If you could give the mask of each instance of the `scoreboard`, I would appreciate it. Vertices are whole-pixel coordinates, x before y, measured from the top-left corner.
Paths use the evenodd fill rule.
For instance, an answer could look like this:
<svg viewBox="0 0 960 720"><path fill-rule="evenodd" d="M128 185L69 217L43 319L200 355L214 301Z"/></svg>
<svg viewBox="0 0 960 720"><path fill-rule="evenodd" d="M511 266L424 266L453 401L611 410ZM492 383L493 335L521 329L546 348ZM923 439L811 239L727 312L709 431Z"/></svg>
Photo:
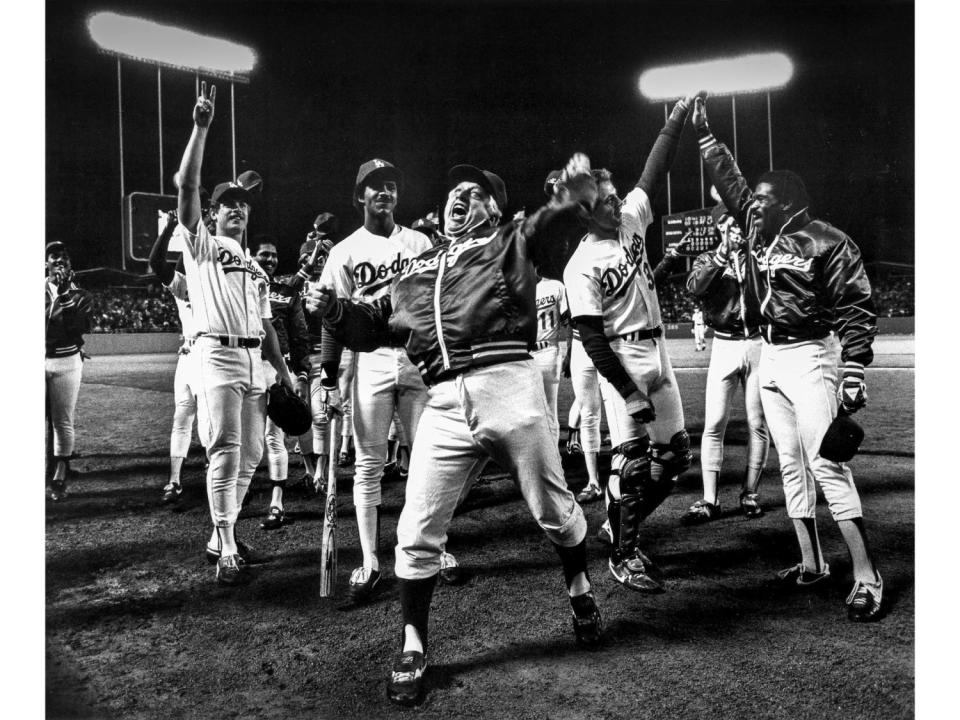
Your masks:
<svg viewBox="0 0 960 720"><path fill-rule="evenodd" d="M719 239L714 230L714 224L709 208L704 208L662 216L662 231L661 235L664 249L669 245L684 239L689 239L689 244L678 252L681 256L694 257L712 249L719 243Z"/></svg>

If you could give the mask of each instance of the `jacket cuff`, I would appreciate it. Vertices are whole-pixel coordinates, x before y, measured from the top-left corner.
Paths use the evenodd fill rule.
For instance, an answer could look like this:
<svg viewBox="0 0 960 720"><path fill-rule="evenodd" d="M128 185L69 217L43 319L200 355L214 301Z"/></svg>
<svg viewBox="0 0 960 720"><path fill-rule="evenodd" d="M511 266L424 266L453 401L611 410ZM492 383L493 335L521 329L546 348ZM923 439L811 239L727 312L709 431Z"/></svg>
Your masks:
<svg viewBox="0 0 960 720"><path fill-rule="evenodd" d="M334 304L329 308L323 318L324 325L329 326L335 325L342 319L343 313L342 305L339 300L335 300Z"/></svg>
<svg viewBox="0 0 960 720"><path fill-rule="evenodd" d="M717 140L708 127L706 127L698 130L698 140L700 152L705 153L710 148L718 144Z"/></svg>
<svg viewBox="0 0 960 720"><path fill-rule="evenodd" d="M623 399L626 400L631 394L635 392L639 389L633 380L629 380L628 382L620 386L616 387L617 390Z"/></svg>

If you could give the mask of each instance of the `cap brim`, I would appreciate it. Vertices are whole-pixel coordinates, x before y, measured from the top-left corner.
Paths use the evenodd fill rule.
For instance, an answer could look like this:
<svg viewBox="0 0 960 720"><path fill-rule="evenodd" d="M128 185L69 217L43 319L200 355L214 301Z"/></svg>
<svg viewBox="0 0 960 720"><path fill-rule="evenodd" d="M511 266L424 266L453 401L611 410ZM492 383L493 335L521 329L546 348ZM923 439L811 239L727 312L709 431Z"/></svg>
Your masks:
<svg viewBox="0 0 960 720"><path fill-rule="evenodd" d="M211 203L218 204L230 199L239 199L249 204L252 204L252 194L246 189L239 187L230 187L213 200Z"/></svg>

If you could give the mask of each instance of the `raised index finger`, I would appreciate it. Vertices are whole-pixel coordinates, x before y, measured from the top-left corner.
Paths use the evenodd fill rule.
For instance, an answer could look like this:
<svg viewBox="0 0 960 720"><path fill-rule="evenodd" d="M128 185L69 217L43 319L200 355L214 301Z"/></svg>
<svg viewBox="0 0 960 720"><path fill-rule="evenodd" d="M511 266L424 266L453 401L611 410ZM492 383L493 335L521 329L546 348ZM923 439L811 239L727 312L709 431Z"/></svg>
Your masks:
<svg viewBox="0 0 960 720"><path fill-rule="evenodd" d="M216 91L216 87L215 85L211 85L209 99L211 103L215 103Z"/></svg>

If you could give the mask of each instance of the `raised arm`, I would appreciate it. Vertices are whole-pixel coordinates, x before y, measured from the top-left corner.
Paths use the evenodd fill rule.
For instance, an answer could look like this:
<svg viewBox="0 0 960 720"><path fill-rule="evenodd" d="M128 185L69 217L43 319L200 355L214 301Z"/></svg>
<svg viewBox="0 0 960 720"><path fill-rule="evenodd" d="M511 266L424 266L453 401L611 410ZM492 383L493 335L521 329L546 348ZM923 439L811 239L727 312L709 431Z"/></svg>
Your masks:
<svg viewBox="0 0 960 720"><path fill-rule="evenodd" d="M149 257L149 265L151 269L164 285L168 285L172 282L174 275L174 265L166 261L166 257L170 240L178 222L176 213L170 212L165 214L165 223L152 248Z"/></svg>
<svg viewBox="0 0 960 720"><path fill-rule="evenodd" d="M637 186L644 190L648 198L653 199L663 184L674 159L684 125L688 116L692 95L678 101L673 108L666 123L660 132L649 154Z"/></svg>
<svg viewBox="0 0 960 720"><path fill-rule="evenodd" d="M575 209L580 213L591 214L597 199L598 192L596 183L592 175L589 158L584 153L575 153L568 162L557 183L558 190L545 205L523 219L519 226L524 237L529 242L535 239L540 231L559 215Z"/></svg>
<svg viewBox="0 0 960 720"><path fill-rule="evenodd" d="M178 193L178 214L180 222L191 232L195 232L201 217L201 206L199 192L201 167L207 134L214 115L216 87L211 85L208 97L206 81L202 81L200 93L193 111L194 126L180 165L180 181Z"/></svg>

